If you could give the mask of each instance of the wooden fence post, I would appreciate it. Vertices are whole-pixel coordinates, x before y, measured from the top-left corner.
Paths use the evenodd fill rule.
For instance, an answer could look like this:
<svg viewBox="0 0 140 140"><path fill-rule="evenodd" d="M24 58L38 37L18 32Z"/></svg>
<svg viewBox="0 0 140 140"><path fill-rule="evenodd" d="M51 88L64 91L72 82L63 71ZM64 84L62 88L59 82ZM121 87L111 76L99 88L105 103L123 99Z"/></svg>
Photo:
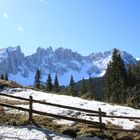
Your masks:
<svg viewBox="0 0 140 140"><path fill-rule="evenodd" d="M2 106L0 106L0 112L1 114L5 114L4 107Z"/></svg>
<svg viewBox="0 0 140 140"><path fill-rule="evenodd" d="M32 107L33 100L32 96L29 96L29 120L30 124L33 124L33 118L32 113L33 107L32 109L33 105Z"/></svg>
<svg viewBox="0 0 140 140"><path fill-rule="evenodd" d="M103 131L102 126L103 128L102 123L102 119L101 108L99 108L99 117L100 129L101 134Z"/></svg>

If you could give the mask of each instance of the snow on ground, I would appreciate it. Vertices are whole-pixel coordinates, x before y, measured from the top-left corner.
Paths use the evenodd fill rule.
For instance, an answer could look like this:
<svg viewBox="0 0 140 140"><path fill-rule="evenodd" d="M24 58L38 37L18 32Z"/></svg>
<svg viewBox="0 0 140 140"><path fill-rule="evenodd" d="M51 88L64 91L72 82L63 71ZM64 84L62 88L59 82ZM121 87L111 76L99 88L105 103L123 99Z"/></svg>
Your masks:
<svg viewBox="0 0 140 140"><path fill-rule="evenodd" d="M13 89L7 89L3 91L3 93L10 94L16 96L27 98L29 98L30 95L33 96L33 99L40 100L52 103L70 106L81 108L83 108L93 110L97 110L98 112L98 108L102 108L100 109L108 114L106 115L124 116L128 116L139 117L140 115L140 110L135 109L128 107L120 106L116 105L112 105L107 103L95 101L90 101L78 98L79 97L72 97L64 95L56 95L56 94L40 92L29 89L24 89L17 88ZM94 121L99 121L99 118L97 117L86 116L84 113L78 112L71 110L60 108L48 106L35 103L34 102L33 107L36 111L37 110L50 113L63 115L67 116L71 116L81 118ZM134 129L136 125L140 125L140 121L131 120L125 119L118 119L112 118L114 119L108 118L103 118L103 122L105 123L110 122L113 124L123 127L125 129ZM60 124L62 124L61 123L70 125L74 123L75 122L68 121L56 120L54 121ZM28 105L20 105L20 106L28 108Z"/></svg>
<svg viewBox="0 0 140 140"><path fill-rule="evenodd" d="M0 139L3 140L72 140L74 139L68 136L57 134L49 130L45 129L38 128L33 126L25 126L27 127L23 126L0 126ZM86 138L82 137L81 138L77 138L74 140L102 140L96 137L90 137L92 138L84 137Z"/></svg>
<svg viewBox="0 0 140 140"><path fill-rule="evenodd" d="M70 137L65 135L61 135L53 132L49 130L40 128L33 126L0 126L0 139L3 140L103 140L97 137L78 137L74 139Z"/></svg>
<svg viewBox="0 0 140 140"><path fill-rule="evenodd" d="M35 127L31 126L25 127L9 126L0 126L0 139L5 140L18 140L16 139L25 140L70 140L72 139L65 136L62 136L55 134L52 132L48 130L42 129Z"/></svg>

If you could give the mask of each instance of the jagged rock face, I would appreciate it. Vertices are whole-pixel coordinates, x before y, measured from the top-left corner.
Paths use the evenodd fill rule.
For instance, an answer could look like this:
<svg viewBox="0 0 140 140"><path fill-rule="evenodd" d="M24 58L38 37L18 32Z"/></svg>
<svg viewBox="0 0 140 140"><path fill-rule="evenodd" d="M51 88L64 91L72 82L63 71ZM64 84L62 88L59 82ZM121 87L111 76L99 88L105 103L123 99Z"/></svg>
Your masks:
<svg viewBox="0 0 140 140"><path fill-rule="evenodd" d="M0 73L10 73L15 74L19 71L19 67L21 63L22 64L24 60L24 55L21 51L20 47L19 46L15 48L8 47L10 48L8 48L3 50L4 55L5 53L4 57L5 55L4 59L1 58L0 64L1 70L0 68Z"/></svg>
<svg viewBox="0 0 140 140"><path fill-rule="evenodd" d="M39 47L35 53L29 56L25 57L21 50L19 46L14 48L10 47L5 49L1 49L0 52L0 74L7 73L11 75L11 79L13 79L18 80L16 81L25 85L33 84L34 78L33 74L34 75L37 69L41 69L42 78L47 77L48 73L50 73L53 75L57 74L61 80L61 84L68 84L70 76L72 75L75 77L75 81L81 80L83 78L87 78L90 76L88 75L95 77L102 76L104 73L107 67L108 62L111 61L112 55L112 51L113 50L102 53L93 53L90 55L85 57L69 49L57 48L59 49L54 50L50 47L46 49L42 48ZM136 59L131 55L125 52L120 52L123 59L126 65L130 63L132 64L136 63Z"/></svg>
<svg viewBox="0 0 140 140"><path fill-rule="evenodd" d="M38 48L36 53L28 57L27 57L25 62L28 67L30 71L34 72L35 70L39 68L41 69L43 74L53 73L57 73L58 75L62 75L70 70L76 71L80 71L83 65L84 67L85 63L88 63L88 59L75 52L73 52L69 49L58 48L54 52L51 47L47 49Z"/></svg>
<svg viewBox="0 0 140 140"><path fill-rule="evenodd" d="M126 52L121 52L121 54L120 52L121 56L124 61L126 65L131 64L136 64L137 62L136 57L135 59L132 55L128 55L128 53Z"/></svg>
<svg viewBox="0 0 140 140"><path fill-rule="evenodd" d="M107 66L108 63L110 63L108 62L112 60L112 56L113 50L109 51L107 51L103 53L100 52L95 54L93 53L89 56L93 64L94 63L101 71L106 70ZM124 51L120 51L121 58L122 58L125 64L125 65L132 64L136 64L137 62L137 60L131 55Z"/></svg>

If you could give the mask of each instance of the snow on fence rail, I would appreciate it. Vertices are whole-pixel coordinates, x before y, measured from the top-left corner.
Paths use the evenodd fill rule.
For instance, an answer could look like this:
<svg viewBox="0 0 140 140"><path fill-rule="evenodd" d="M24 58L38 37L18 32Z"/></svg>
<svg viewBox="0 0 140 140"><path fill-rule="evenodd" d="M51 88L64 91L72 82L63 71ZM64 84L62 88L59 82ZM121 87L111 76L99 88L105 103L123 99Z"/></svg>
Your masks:
<svg viewBox="0 0 140 140"><path fill-rule="evenodd" d="M33 120L33 114L43 115L60 119L64 119L66 120L73 121L81 123L84 123L89 125L89 127L98 128L99 128L101 133L103 130L118 131L137 132L140 132L139 130L133 130L119 129L115 129L106 127L105 123L102 122L102 118L104 117L109 118L118 118L129 119L133 119L140 120L140 117L136 117L120 116L112 116L106 115L106 112L102 112L100 108L96 111L92 110L79 108L63 105L56 104L52 103L45 102L37 100L34 100L31 95L29 98L30 99L14 96L5 94L1 93L0 92L0 96L3 96L13 98L20 100L27 101L29 102L29 109L21 107L9 105L4 103L0 103L0 106L4 107L11 108L19 110L28 112L29 114L29 121L32 125L34 123ZM70 109L74 111L79 111L87 113L93 113L91 114L85 114L89 116L99 117L99 122L96 122L88 120L76 118L55 114L39 111L33 109L33 103L37 103L41 104L46 105L57 107L59 108Z"/></svg>

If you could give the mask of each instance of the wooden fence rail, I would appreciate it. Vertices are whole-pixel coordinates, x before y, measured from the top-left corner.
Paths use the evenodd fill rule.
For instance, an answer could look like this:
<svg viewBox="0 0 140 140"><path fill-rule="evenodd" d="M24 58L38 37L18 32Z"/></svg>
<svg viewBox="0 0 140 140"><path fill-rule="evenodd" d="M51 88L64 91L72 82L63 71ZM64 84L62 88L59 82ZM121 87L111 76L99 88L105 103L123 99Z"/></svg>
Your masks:
<svg viewBox="0 0 140 140"><path fill-rule="evenodd" d="M29 101L29 99L21 97L11 95L2 93L0 93L0 96L3 96L12 98L25 101Z"/></svg>
<svg viewBox="0 0 140 140"><path fill-rule="evenodd" d="M37 100L34 100L31 95L29 98L30 99L14 96L5 94L1 93L0 92L0 96L3 96L12 98L20 100L28 101L29 103L29 109L21 107L10 105L4 103L0 103L0 106L5 106L3 107L11 108L19 110L28 112L29 114L29 122L32 123L33 123L33 114L43 115L60 119L64 119L66 120L73 121L81 123L84 123L90 126L90 127L99 128L101 133L102 132L104 131L102 130L118 131L135 132L140 132L139 130L134 130L118 129L108 128L104 125L106 124L102 122L102 118L106 117L107 118L114 118L129 119L133 119L140 120L140 117L136 117L120 116L114 116L106 115L106 113L101 111L100 107L98 111L97 111L85 109L73 107L64 105L60 105L52 103L45 102ZM49 113L36 110L33 109L33 103L38 103L40 104L52 106L66 109L70 109L74 111L78 111L88 113L93 113L91 114L86 114L86 115L95 117L99 117L99 122L96 122L88 120L82 119L71 117L65 116Z"/></svg>
<svg viewBox="0 0 140 140"><path fill-rule="evenodd" d="M102 117L107 118L112 118L125 119L131 119L140 120L140 117L126 116L118 116L106 115L102 115ZM93 114L85 114L88 116L99 117L99 115Z"/></svg>
<svg viewBox="0 0 140 140"><path fill-rule="evenodd" d="M100 122L96 122L88 120L82 119L71 117L59 115L45 112L39 111L33 109L33 103L38 103L40 104L52 106L66 109L71 109L75 111L79 111L89 113L99 114L101 115L99 116L104 115L107 113L100 111L102 110L98 111L90 110L79 108L73 107L62 105L55 104L51 103L48 103L36 100L33 99L31 95L29 98L30 99L14 96L5 94L1 93L3 94L0 94L0 96L3 96L12 98L20 100L29 101L29 109L21 107L10 105L4 103L0 103L0 106L5 106L3 107L11 108L19 110L28 112L29 114L29 121L32 125L34 123L33 120L33 114L43 115L56 118L61 119L70 120L68 121L73 121L77 122L82 123L93 126L95 128L99 128L101 132L104 128L105 130L105 123L102 123L101 118L100 120L99 118Z"/></svg>
<svg viewBox="0 0 140 140"><path fill-rule="evenodd" d="M99 114L99 111L95 111L93 110L80 108L74 107L63 105L51 103L41 101L37 100L34 100L32 97L32 102L46 105L57 107L67 109L71 109L76 111L80 111L88 113L92 113ZM14 96L1 93L0 92L0 96L3 96L17 99L25 101L29 101L30 103L30 99L25 98L21 97ZM106 113L101 111L100 113L103 115L106 115Z"/></svg>
<svg viewBox="0 0 140 140"><path fill-rule="evenodd" d="M43 115L56 118L61 119L65 119L66 120L78 122L88 124L98 128L100 128L100 124L101 125L99 122L95 122L87 120L81 119L70 117L59 115L54 114L50 113L43 112L35 110L32 109L32 110L26 108L20 107L9 105L2 103L0 103L0 106L5 106L3 107L11 108L23 111L29 112L29 120L32 124L33 122L33 118L31 114L35 113L33 114ZM102 122L102 127L105 126L104 122L103 124Z"/></svg>

